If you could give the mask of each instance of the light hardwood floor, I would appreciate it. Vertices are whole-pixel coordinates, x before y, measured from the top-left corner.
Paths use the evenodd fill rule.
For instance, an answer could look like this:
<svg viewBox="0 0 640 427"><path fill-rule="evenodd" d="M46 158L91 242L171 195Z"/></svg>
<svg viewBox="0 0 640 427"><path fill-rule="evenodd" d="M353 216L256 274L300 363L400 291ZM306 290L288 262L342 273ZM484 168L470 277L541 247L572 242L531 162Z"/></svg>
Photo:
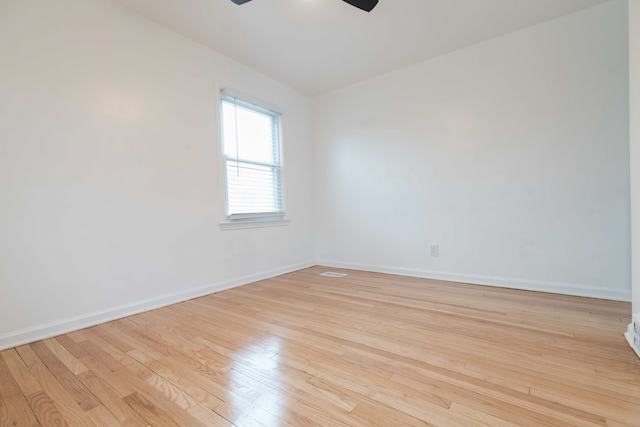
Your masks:
<svg viewBox="0 0 640 427"><path fill-rule="evenodd" d="M149 426L455 426L640 426L640 361L627 345L622 335L630 319L630 304L618 302L476 286L351 271L347 277L339 279L318 276L327 268L316 267L1 352L0 365L0 425Z"/></svg>

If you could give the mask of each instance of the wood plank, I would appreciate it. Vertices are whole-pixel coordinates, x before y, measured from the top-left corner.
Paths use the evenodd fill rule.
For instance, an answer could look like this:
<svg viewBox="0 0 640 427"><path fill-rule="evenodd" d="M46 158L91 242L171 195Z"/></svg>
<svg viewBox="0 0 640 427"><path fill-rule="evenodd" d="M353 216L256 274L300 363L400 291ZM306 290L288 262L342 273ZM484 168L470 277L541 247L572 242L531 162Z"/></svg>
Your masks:
<svg viewBox="0 0 640 427"><path fill-rule="evenodd" d="M68 335L57 336L56 339L60 344L64 346L66 350L72 354L75 358L79 360L87 356L87 352L83 349L81 345L80 345Z"/></svg>
<svg viewBox="0 0 640 427"><path fill-rule="evenodd" d="M54 404L45 392L41 391L27 397L28 402L34 413L42 426L49 426L64 427L68 425Z"/></svg>
<svg viewBox="0 0 640 427"><path fill-rule="evenodd" d="M87 355L80 360L90 369L90 372L94 374L114 389L121 399L135 392L135 388L128 382L122 381L110 370L90 355ZM135 375L135 373L128 371L124 365L121 371L131 375Z"/></svg>
<svg viewBox="0 0 640 427"><path fill-rule="evenodd" d="M121 424L104 406L100 406L87 411L87 413L97 427L111 427L120 426Z"/></svg>
<svg viewBox="0 0 640 427"><path fill-rule="evenodd" d="M12 421L13 425L28 426L37 426L39 424L23 393L11 372L3 357L0 357L0 400L2 400L7 415Z"/></svg>
<svg viewBox="0 0 640 427"><path fill-rule="evenodd" d="M43 363L59 382L68 392L78 404L82 408L86 411L101 405L98 401L86 388L82 383L64 364L61 360L57 358L43 341L39 341L30 345L35 354L41 359Z"/></svg>
<svg viewBox="0 0 640 427"><path fill-rule="evenodd" d="M144 379L147 383L159 391L166 397L200 421L206 426L222 426L227 427L232 425L231 423L194 398L189 393L152 371Z"/></svg>
<svg viewBox="0 0 640 427"><path fill-rule="evenodd" d="M7 411L10 417L13 421L13 425L29 427L41 426L40 425L32 409L24 396L18 396L20 397L1 398L4 402Z"/></svg>
<svg viewBox="0 0 640 427"><path fill-rule="evenodd" d="M40 384L36 381L28 370L20 356L15 349L10 349L2 352L1 355L16 382L25 396L27 396L38 392L42 390Z"/></svg>
<svg viewBox="0 0 640 427"><path fill-rule="evenodd" d="M5 401L0 396L0 427L12 427L16 426L11 416L8 411Z"/></svg>
<svg viewBox="0 0 640 427"><path fill-rule="evenodd" d="M49 349L57 358L60 361L66 366L68 370L76 376L89 370L59 342L55 339L48 339L43 341Z"/></svg>
<svg viewBox="0 0 640 427"><path fill-rule="evenodd" d="M22 396L22 392L11 371L5 361L4 357L0 357L0 396L6 399L12 397Z"/></svg>
<svg viewBox="0 0 640 427"><path fill-rule="evenodd" d="M125 402L111 386L98 377L93 372L89 371L78 375L83 383L100 401L109 412L114 416L117 421L118 425L133 427L144 427L148 423L134 411Z"/></svg>
<svg viewBox="0 0 640 427"><path fill-rule="evenodd" d="M57 379L47 368L41 361L37 363L33 363L29 369L32 374L42 387L43 391L53 403L64 419L66 423L70 425L93 426L94 424L90 418L86 415L84 410L79 406L74 394L60 384ZM24 350L22 352L26 354L29 353Z"/></svg>
<svg viewBox="0 0 640 427"><path fill-rule="evenodd" d="M178 375L158 361L150 361L147 366L157 375L175 385L202 404L211 411L215 411L224 401L188 380L179 375Z"/></svg>
<svg viewBox="0 0 640 427"><path fill-rule="evenodd" d="M41 361L38 357L33 351L29 345L23 345L15 348L16 351L20 356L24 364L28 369L35 365L41 363Z"/></svg>
<svg viewBox="0 0 640 427"><path fill-rule="evenodd" d="M137 392L124 398L125 402L136 412L151 425L155 426L180 427L177 423L163 411L141 396Z"/></svg>

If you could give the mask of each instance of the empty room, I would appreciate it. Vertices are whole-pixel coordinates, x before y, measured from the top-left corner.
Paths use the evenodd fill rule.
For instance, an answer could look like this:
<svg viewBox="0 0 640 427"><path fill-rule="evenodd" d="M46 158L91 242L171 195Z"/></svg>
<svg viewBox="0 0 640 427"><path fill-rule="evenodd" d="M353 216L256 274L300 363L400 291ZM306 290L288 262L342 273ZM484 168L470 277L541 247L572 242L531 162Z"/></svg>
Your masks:
<svg viewBox="0 0 640 427"><path fill-rule="evenodd" d="M640 0L0 0L0 426L640 426Z"/></svg>

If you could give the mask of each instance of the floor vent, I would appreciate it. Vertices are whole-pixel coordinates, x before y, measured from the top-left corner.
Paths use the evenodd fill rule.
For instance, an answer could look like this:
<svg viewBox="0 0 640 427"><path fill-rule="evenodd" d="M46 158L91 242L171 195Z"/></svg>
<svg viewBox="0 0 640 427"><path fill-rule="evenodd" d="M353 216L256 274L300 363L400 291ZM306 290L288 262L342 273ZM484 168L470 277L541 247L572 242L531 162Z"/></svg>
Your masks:
<svg viewBox="0 0 640 427"><path fill-rule="evenodd" d="M341 278L347 276L347 274L334 272L326 272L319 275L323 276L337 278Z"/></svg>

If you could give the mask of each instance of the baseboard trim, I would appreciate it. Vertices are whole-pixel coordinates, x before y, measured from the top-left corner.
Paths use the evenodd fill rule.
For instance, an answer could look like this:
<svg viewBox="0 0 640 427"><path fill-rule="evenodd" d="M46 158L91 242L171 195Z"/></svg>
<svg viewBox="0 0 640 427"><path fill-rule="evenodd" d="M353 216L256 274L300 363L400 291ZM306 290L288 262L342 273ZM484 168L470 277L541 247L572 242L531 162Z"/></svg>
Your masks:
<svg viewBox="0 0 640 427"><path fill-rule="evenodd" d="M289 273L314 266L316 262L307 262L245 276L232 280L188 290L183 292L173 293L128 304L105 310L85 314L14 331L0 335L0 350L6 349L82 329L129 316L211 294Z"/></svg>
<svg viewBox="0 0 640 427"><path fill-rule="evenodd" d="M633 351L634 351L640 359L640 313L632 315L632 323L629 324L627 330L624 335Z"/></svg>
<svg viewBox="0 0 640 427"><path fill-rule="evenodd" d="M416 269L342 262L329 260L318 260L316 264L328 267L349 269L429 279L498 287L568 295L612 300L630 302L631 298L631 290L627 291L610 290L569 284L525 280L509 278L461 274L438 271Z"/></svg>
<svg viewBox="0 0 640 427"><path fill-rule="evenodd" d="M633 326L631 323L628 328L628 331L624 333L624 335L629 345L636 355L640 358L640 347L637 348L634 344Z"/></svg>

